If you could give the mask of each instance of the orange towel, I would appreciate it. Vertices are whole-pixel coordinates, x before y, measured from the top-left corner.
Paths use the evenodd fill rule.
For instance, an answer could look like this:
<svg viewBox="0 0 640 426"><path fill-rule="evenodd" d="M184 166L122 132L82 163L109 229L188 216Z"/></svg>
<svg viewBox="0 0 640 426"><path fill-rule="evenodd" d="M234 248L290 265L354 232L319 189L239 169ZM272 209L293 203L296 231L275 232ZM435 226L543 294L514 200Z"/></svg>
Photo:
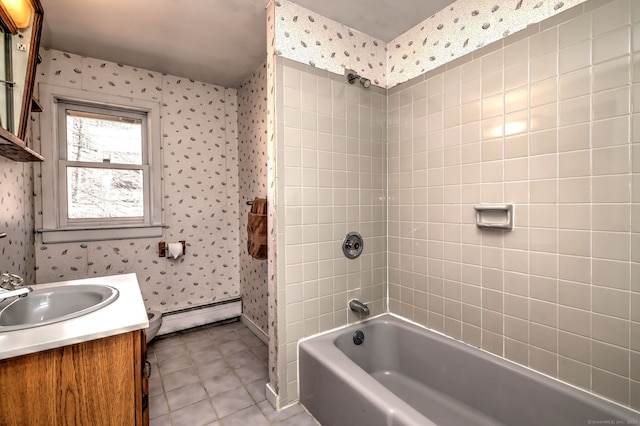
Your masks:
<svg viewBox="0 0 640 426"><path fill-rule="evenodd" d="M252 204L251 211L248 216L247 233L248 233L247 248L249 254L256 259L263 260L267 259L267 200L263 198L255 198Z"/></svg>

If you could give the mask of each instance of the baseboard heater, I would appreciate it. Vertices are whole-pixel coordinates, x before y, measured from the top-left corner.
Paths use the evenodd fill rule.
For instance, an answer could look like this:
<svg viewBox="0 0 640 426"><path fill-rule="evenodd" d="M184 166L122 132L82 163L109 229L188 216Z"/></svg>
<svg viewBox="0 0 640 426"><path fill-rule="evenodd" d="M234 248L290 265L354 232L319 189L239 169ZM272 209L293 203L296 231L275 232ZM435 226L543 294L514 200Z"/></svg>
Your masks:
<svg viewBox="0 0 640 426"><path fill-rule="evenodd" d="M163 335L229 319L239 317L242 313L242 307L241 298L226 300L187 308L162 314L162 324L157 335Z"/></svg>

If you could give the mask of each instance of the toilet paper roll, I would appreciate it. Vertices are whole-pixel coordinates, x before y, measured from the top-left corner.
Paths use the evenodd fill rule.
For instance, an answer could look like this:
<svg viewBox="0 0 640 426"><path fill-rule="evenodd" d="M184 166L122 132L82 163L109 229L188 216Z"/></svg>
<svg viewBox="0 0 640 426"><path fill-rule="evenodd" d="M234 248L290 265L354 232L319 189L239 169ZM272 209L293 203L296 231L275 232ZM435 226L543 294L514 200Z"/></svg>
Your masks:
<svg viewBox="0 0 640 426"><path fill-rule="evenodd" d="M183 248L182 243L178 242L174 242L176 243L168 243L168 245L169 257L177 259L181 256L183 252Z"/></svg>

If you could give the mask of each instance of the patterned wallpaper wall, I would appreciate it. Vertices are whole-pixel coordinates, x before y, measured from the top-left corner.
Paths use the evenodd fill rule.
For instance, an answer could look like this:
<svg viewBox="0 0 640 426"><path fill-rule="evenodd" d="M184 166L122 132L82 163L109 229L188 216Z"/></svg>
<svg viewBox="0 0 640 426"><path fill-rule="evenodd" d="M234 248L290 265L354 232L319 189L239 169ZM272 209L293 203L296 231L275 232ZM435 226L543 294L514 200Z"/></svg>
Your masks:
<svg viewBox="0 0 640 426"><path fill-rule="evenodd" d="M275 2L276 8L275 30L276 54L302 63L338 74L343 76L345 68L351 69L368 78L378 86L386 87L386 43L308 10L286 0L279 0Z"/></svg>
<svg viewBox="0 0 640 426"><path fill-rule="evenodd" d="M0 233L7 233L6 237L0 239L0 272L8 272L17 274L23 277L27 283L33 283L35 276L35 262L33 224L34 223L33 208L31 197L33 190L33 169L31 163L19 163L0 156L0 174L2 178L2 184L0 188Z"/></svg>
<svg viewBox="0 0 640 426"><path fill-rule="evenodd" d="M276 131L276 100L275 96L276 84L275 20L276 21L275 0L269 0L266 9L267 52L266 73L267 95L267 155L268 159L267 172L268 222L269 241L267 266L268 272L268 321L269 325L268 338L269 360L269 388L277 395L279 394L280 382L286 380L286 356L281 344L280 330L284 327L281 323L285 318L283 311L284 304L278 305L278 269L280 262L278 252L284 241L280 241L278 233L277 212L280 201L276 183L277 158ZM280 407L279 401L270 399L274 405ZM267 391L267 397L273 396L271 391ZM282 356L278 353L282 350Z"/></svg>
<svg viewBox="0 0 640 426"><path fill-rule="evenodd" d="M382 87L392 87L409 80L441 65L559 13L585 1L581 0L516 0L488 2L484 0L459 0L388 43L381 41L303 8L286 0L278 0L276 4L276 54L303 63L342 75L345 68L352 68Z"/></svg>
<svg viewBox="0 0 640 426"><path fill-rule="evenodd" d="M247 214L251 208L245 204L256 197L267 197L267 98L266 63L264 63L238 88L238 147L239 169L240 233L240 272L241 290L243 301L243 314L266 334L268 330L267 306L267 261L254 259L247 252L246 246L247 232Z"/></svg>
<svg viewBox="0 0 640 426"><path fill-rule="evenodd" d="M482 0L459 0L388 43L387 86L392 87L424 73L441 65L525 28L529 25L542 21L557 13L563 12L586 0L553 0L549 1L529 0L490 1Z"/></svg>
<svg viewBox="0 0 640 426"><path fill-rule="evenodd" d="M163 181L162 187L164 224L168 225L162 238L56 244L42 245L40 238L36 240L37 283L130 272L136 272L147 308L169 311L239 296L238 172L236 121L237 116L236 90L104 61L53 50L41 49L43 61L38 68L37 82L161 102ZM158 257L158 241L187 240L186 255L176 261ZM41 213L40 180L35 178L36 229L41 227ZM39 123L35 120L34 135L39 143Z"/></svg>

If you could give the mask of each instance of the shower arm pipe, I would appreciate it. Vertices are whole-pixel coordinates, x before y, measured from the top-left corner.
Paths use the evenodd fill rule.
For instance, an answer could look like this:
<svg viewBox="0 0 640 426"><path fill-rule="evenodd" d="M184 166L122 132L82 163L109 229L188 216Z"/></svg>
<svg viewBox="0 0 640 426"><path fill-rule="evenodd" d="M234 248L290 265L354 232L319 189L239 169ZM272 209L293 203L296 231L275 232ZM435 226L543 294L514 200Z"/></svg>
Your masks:
<svg viewBox="0 0 640 426"><path fill-rule="evenodd" d="M349 73L347 77L349 84L354 84L356 80L360 79L360 76L356 74L350 73Z"/></svg>
<svg viewBox="0 0 640 426"><path fill-rule="evenodd" d="M371 83L370 79L368 79L359 75L354 72L351 71L347 73L347 77L348 83L353 85L357 81L359 81L362 86L366 88L370 87Z"/></svg>

